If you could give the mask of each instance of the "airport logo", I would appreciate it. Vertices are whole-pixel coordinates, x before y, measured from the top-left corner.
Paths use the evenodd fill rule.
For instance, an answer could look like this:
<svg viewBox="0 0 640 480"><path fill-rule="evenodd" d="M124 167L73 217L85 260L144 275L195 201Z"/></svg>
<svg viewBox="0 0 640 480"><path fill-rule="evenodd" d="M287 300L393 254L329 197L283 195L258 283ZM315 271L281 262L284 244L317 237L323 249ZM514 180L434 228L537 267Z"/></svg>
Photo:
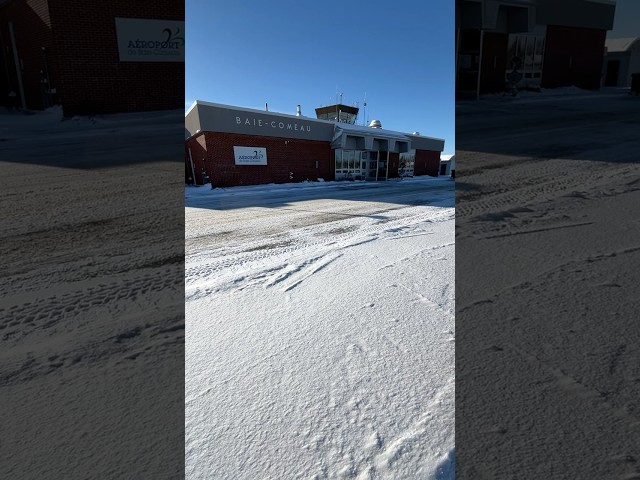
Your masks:
<svg viewBox="0 0 640 480"><path fill-rule="evenodd" d="M115 18L120 62L184 62L185 56L184 22L177 21L122 18Z"/></svg>
<svg viewBox="0 0 640 480"><path fill-rule="evenodd" d="M267 161L266 148L258 147L254 147L234 146L235 165L267 165Z"/></svg>

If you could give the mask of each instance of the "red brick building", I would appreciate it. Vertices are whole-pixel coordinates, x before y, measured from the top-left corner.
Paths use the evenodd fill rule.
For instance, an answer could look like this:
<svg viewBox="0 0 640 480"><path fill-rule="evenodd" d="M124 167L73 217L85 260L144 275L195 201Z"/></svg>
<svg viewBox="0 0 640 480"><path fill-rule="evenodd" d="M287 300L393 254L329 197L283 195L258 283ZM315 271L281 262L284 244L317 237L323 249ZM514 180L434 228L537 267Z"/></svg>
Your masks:
<svg viewBox="0 0 640 480"><path fill-rule="evenodd" d="M360 126L348 122L306 117L197 101L185 115L185 170L187 183L201 185L209 183L216 187L271 183L345 179L358 180L384 180L401 176L425 175L438 176L441 152L444 148L444 140L415 134L407 134L384 129Z"/></svg>
<svg viewBox="0 0 640 480"><path fill-rule="evenodd" d="M15 92L15 106L27 109L41 109L61 103L64 115L128 112L182 108L184 97L182 89L176 89L175 85L184 85L184 3L173 0L159 0L155 2L132 2L117 0L105 2L94 0L80 2L69 0L0 0L0 39L1 55L0 90L3 105L10 103L9 92ZM148 82L149 77L158 81Z"/></svg>

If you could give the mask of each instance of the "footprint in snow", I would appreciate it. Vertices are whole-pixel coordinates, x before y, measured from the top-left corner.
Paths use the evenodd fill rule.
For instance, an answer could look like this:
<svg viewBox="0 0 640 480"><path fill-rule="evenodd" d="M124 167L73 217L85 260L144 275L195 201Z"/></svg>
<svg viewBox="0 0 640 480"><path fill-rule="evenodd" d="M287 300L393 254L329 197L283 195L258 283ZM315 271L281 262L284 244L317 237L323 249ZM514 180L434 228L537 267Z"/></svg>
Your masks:
<svg viewBox="0 0 640 480"><path fill-rule="evenodd" d="M365 447L365 449L369 450L380 449L382 446L382 441L378 433L374 431L369 437L366 442Z"/></svg>

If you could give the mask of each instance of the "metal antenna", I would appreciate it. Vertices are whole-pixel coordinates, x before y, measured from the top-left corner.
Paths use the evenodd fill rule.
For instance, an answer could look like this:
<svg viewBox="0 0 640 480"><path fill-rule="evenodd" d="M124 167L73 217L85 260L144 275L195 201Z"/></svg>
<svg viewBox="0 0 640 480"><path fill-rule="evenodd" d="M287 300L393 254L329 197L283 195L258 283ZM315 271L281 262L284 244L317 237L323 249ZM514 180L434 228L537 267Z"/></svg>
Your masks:
<svg viewBox="0 0 640 480"><path fill-rule="evenodd" d="M365 123L365 127L366 125L366 105L367 107L366 98L366 93L365 91L363 105L364 110L363 111L363 120Z"/></svg>

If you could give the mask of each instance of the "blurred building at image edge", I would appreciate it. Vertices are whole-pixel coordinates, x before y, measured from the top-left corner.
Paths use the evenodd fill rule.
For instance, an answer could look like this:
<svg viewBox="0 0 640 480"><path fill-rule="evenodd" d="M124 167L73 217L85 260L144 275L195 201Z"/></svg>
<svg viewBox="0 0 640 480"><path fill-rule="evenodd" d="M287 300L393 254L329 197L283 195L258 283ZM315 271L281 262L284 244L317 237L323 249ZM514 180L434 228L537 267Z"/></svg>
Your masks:
<svg viewBox="0 0 640 480"><path fill-rule="evenodd" d="M632 87L632 74L640 74L640 37L632 37L628 38L609 38L606 42L606 47L607 53L606 57L605 86L616 87Z"/></svg>
<svg viewBox="0 0 640 480"><path fill-rule="evenodd" d="M553 88L567 86L575 86L586 89L598 89L604 84L604 65L606 32L613 28L616 3L610 0L511 0L507 1L489 0L456 0L456 98L476 98L482 94L503 92L511 81L518 88ZM517 72L513 74L514 64L517 64Z"/></svg>
<svg viewBox="0 0 640 480"><path fill-rule="evenodd" d="M64 116L117 113L184 108L184 3L165 0L150 2L43 0L0 0L0 46L2 50L0 80L1 105L38 111L57 104L62 106Z"/></svg>
<svg viewBox="0 0 640 480"><path fill-rule="evenodd" d="M185 115L185 183L199 185L210 184L214 187L324 180L362 180L377 181L409 176L451 174L448 163L441 165L440 157L444 147L445 140L424 136L418 132L406 133L383 129L379 120L373 120L369 126L356 125L358 108L341 104L316 108L316 118L303 116L299 105L296 115L196 101Z"/></svg>

